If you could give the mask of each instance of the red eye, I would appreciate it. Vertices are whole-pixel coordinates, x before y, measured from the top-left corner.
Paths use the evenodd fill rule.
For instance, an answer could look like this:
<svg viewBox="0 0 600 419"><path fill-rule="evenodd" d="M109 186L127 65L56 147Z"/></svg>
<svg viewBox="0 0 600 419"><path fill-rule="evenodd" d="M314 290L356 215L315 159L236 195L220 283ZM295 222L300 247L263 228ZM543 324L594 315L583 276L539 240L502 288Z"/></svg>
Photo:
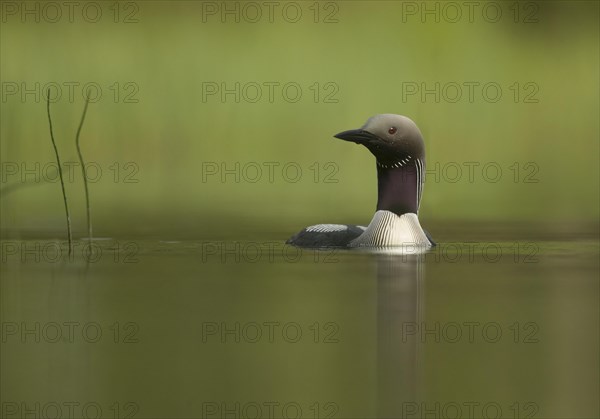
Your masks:
<svg viewBox="0 0 600 419"><path fill-rule="evenodd" d="M391 127L388 129L388 133L392 135L396 133L397 132L397 128L395 127Z"/></svg>

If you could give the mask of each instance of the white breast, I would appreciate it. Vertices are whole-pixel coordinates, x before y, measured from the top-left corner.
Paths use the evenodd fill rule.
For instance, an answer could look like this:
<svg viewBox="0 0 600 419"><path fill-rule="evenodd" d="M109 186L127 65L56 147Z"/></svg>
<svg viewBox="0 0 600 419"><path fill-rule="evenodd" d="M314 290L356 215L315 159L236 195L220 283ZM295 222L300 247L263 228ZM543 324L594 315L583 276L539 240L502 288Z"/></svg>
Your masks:
<svg viewBox="0 0 600 419"><path fill-rule="evenodd" d="M349 247L398 246L418 246L431 247L431 243L420 225L417 215L413 213L409 213L399 216L389 211L381 210L376 212L365 232L349 243Z"/></svg>

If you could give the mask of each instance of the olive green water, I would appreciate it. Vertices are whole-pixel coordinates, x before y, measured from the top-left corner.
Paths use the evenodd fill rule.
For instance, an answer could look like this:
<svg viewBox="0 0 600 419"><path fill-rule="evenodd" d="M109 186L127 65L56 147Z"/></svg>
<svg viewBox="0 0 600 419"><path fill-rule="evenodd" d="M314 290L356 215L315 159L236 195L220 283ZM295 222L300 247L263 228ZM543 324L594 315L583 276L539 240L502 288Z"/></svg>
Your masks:
<svg viewBox="0 0 600 419"><path fill-rule="evenodd" d="M4 417L21 417L27 409L41 417L52 417L59 408L64 417L92 417L101 411L102 417L177 418L257 417L412 418L428 417L585 418L598 417L598 347L599 341L598 274L598 240L467 242L445 242L426 254L408 256L336 250L303 250L285 247L276 235L260 241L175 241L106 239L94 241L89 256L79 242L72 258L53 241L3 241L1 293L2 347L2 394Z"/></svg>
<svg viewBox="0 0 600 419"><path fill-rule="evenodd" d="M0 416L8 418L98 417L171 418L385 418L599 418L599 219L600 7L597 1L483 2L391 1L277 2L270 21L267 2L130 1L118 2L0 2L0 257ZM390 112L407 115L417 123L426 142L427 170L419 220L441 244L428 254L414 255L332 251L301 251L282 244L302 227L317 223L369 223L377 199L375 161L364 148L333 139L333 133L359 127L371 115ZM76 246L72 259L65 248L65 214L46 117L46 88L51 90L54 133L63 164ZM94 239L87 254L85 197L74 139L89 86L95 90L81 134L82 155L87 165ZM256 3L263 17L255 22Z"/></svg>

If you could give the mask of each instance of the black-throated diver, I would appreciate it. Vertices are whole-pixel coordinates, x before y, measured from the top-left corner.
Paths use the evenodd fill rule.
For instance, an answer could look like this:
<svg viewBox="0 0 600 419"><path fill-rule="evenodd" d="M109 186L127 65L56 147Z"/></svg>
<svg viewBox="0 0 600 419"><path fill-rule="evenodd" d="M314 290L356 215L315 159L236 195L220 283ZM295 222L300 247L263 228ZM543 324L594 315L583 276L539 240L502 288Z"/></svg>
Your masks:
<svg viewBox="0 0 600 419"><path fill-rule="evenodd" d="M333 137L363 145L376 157L378 181L378 200L375 214L367 227L353 225L321 224L307 227L289 239L286 243L301 247L372 247L409 246L430 247L436 245L419 223L418 214L423 188L425 169L425 150L421 132L413 121L405 116L392 114L381 114L369 118L362 128L338 133Z"/></svg>

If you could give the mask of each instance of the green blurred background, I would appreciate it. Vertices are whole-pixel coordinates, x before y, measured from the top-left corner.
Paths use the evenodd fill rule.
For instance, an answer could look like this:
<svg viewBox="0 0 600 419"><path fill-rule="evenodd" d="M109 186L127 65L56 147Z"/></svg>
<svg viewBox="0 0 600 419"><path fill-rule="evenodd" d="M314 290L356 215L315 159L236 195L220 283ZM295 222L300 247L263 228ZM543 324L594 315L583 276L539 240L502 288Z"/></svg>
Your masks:
<svg viewBox="0 0 600 419"><path fill-rule="evenodd" d="M307 418L311 403L338 402L338 417L397 417L401 400L499 402L506 417L516 417L511 407L533 401L540 408L536 417L598 417L599 30L599 2L476 2L472 23L463 2L280 2L271 24L262 6L263 18L254 24L247 3L227 2L229 10L247 7L238 24L231 15L203 15L203 8L223 8L223 2L79 2L71 24L66 6L58 23L28 15L12 14L6 5L34 8L48 3L1 2L0 37L0 120L2 244L22 251L14 254L3 246L0 280L0 312L3 322L21 324L73 321L101 323L108 334L99 345L21 341L16 335L2 343L0 384L2 401L99 400L107 417L113 402L135 401L142 409L137 417L198 417L204 401L292 400L302 402ZM369 223L376 203L375 159L363 148L331 138L334 133L362 125L369 116L386 111L413 117L426 137L428 171L420 215L422 223L441 244L423 259L351 252L336 253L333 263L325 263L323 254L306 251L297 263L286 260L283 252L265 252L257 264L243 253L257 243L280 242L306 225L321 222ZM84 158L103 172L90 187L94 232L104 256L97 263L87 263L78 240L75 261L56 261L36 250L66 236L60 184L41 180L52 175L54 159L42 90L50 82L61 86L62 98L50 106L62 162L76 162L75 135L84 105L83 84L96 83L103 96L90 104L81 139ZM274 321L307 324L335 322L340 326L340 344L315 346L309 339L298 345L202 342L202 322ZM508 328L500 344L400 341L402 322L468 322L540 325L537 344L514 344ZM85 202L78 165L66 183L76 238L86 236ZM490 262L481 252L472 259L445 257L450 249L471 240L503 250L502 260ZM206 85L226 86L264 86L261 100L202 95ZM112 344L109 325L138 323L139 345ZM503 95L494 103L477 88L471 102L464 83L500 85ZM297 82L303 94L295 104L281 96L281 85ZM219 173L203 179L203 169L222 166L243 170L222 180ZM440 97L402 94L423 82L428 89L440 85ZM102 18L94 24L82 19L82 8L101 4ZM303 169L297 182L288 182L280 170L286 165ZM136 244L135 263L125 263L126 244ZM207 255L205 244L221 245L221 254ZM503 171L497 182L486 181L495 166ZM463 18L454 24L454 11L448 4L460 5ZM441 7L439 21L421 12ZM270 103L267 82L280 83ZM451 102L456 84L463 88L461 100ZM488 21L497 7L503 13L497 23ZM293 7L302 9L302 18L294 21ZM264 172L252 183L256 165ZM271 183L266 165L275 166ZM475 167L471 183L466 164ZM75 86L72 101L67 86Z"/></svg>
<svg viewBox="0 0 600 419"><path fill-rule="evenodd" d="M62 85L62 98L50 106L62 161L77 162L74 138L84 102L82 85L91 81L102 88L102 98L90 104L82 135L83 158L102 167L102 177L90 186L95 235L203 236L215 232L270 230L293 233L305 224L324 222L369 223L376 201L376 176L373 158L366 150L331 138L334 133L359 126L376 113L400 113L415 119L426 139L428 169L438 171L428 176L420 213L424 224L440 228L467 223L535 225L545 229L597 234L599 203L599 81L598 2L580 1L501 3L502 17L494 24L481 17L485 2L476 7L471 23L463 6L461 20L452 24L454 10L441 8L439 23L433 15L420 16L421 8L444 7L444 2L408 2L420 9L408 15L407 2L321 2L316 20L314 2L297 2L304 15L294 24L283 18L281 2L270 23L264 6L262 19L252 24L254 11L246 8L237 24L234 16L207 15L203 2L120 2L115 24L115 4L102 3L103 17L96 23L85 22L78 7L71 23L65 8L58 23L10 14L3 8L0 69L3 89L0 120L1 158L3 165L1 220L4 234L64 234L64 212L59 183L36 182L32 174L22 183L22 170L12 175L13 164L43 168L54 161L42 88L50 82ZM83 187L77 165L67 186L76 237L86 234ZM202 168L212 164L234 166L264 168L256 183L229 174L223 183L218 174L202 181ZM202 95L205 83L240 85L241 98ZM407 85L432 87L439 83L441 96L403 95ZM283 99L280 86L290 82L300 85L303 93L296 103ZM502 87L502 96L494 103L484 97L480 86L492 81ZM263 97L254 103L245 99L242 89L249 82L263 86ZM298 182L287 182L280 169L289 162L302 168ZM481 170L487 163L502 168L498 182L487 182ZM450 82L462 86L462 98L454 104L443 95ZM280 83L271 104L265 82ZM464 82L479 82L471 103ZM271 183L265 162L277 162ZM471 183L465 162L477 162ZM68 82L76 82L73 101L68 98ZM453 183L456 164L463 168L462 176ZM23 85L40 93L21 96ZM524 182L525 175L534 171L535 184ZM333 183L324 182L326 174L335 170ZM319 100L310 86L318 82ZM19 91L13 95L7 92L16 85Z"/></svg>

